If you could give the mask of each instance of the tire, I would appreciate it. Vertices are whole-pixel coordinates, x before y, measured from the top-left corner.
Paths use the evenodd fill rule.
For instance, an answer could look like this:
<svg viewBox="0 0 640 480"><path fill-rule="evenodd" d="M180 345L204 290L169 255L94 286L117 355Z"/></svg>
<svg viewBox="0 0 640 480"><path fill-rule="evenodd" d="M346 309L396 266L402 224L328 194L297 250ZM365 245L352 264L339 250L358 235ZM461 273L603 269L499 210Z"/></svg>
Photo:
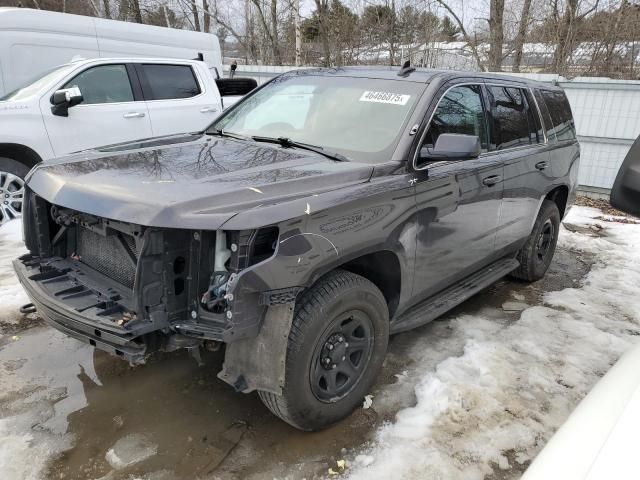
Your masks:
<svg viewBox="0 0 640 480"><path fill-rule="evenodd" d="M10 158L0 157L0 225L19 217L22 211L22 201L24 193L24 178L29 171L28 167L17 161Z"/></svg>
<svg viewBox="0 0 640 480"><path fill-rule="evenodd" d="M560 214L557 205L553 202L549 200L544 200L531 233L525 244L518 253L517 259L520 263L520 267L509 275L516 279L528 282L533 282L543 278L550 264L554 254L558 238L560 223Z"/></svg>
<svg viewBox="0 0 640 480"><path fill-rule="evenodd" d="M307 432L324 428L348 416L360 405L376 379L385 356L389 337L389 318L386 300L378 288L370 281L351 272L336 270L323 277L310 289L301 296L296 305L292 327L289 335L285 371L285 383L282 395L259 391L259 397L271 412L294 427Z"/></svg>

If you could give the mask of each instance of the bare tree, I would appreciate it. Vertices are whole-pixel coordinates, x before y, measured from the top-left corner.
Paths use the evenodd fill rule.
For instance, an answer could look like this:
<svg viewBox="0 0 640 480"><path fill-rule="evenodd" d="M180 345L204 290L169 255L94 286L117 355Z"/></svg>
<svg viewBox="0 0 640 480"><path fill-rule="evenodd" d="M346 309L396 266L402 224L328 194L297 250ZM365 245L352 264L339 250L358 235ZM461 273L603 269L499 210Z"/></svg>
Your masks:
<svg viewBox="0 0 640 480"><path fill-rule="evenodd" d="M323 49L324 57L322 62L324 66L331 66L331 50L329 40L329 35L330 27L329 29L330 17L329 19L330 9L329 0L315 0L317 10L319 29L319 34Z"/></svg>
<svg viewBox="0 0 640 480"><path fill-rule="evenodd" d="M437 0L435 1L448 11L451 16L455 20L459 27L465 41L471 50L472 54L478 65L478 67L484 70L483 63L480 56L475 42L472 40L459 17L447 3L443 0Z"/></svg>
<svg viewBox="0 0 640 480"><path fill-rule="evenodd" d="M200 20L199 16L198 7L196 3L192 1L191 4L191 9L193 17L193 22L194 28L196 31L200 31Z"/></svg>
<svg viewBox="0 0 640 480"><path fill-rule="evenodd" d="M293 0L294 19L295 33L295 66L301 66L302 42L301 22L300 13L300 0Z"/></svg>
<svg viewBox="0 0 640 480"><path fill-rule="evenodd" d="M488 65L490 71L501 71L502 67L504 38L504 25L503 21L504 13L504 0L490 0L490 9L488 22L489 24L489 34L490 38L489 45L489 54Z"/></svg>
<svg viewBox="0 0 640 480"><path fill-rule="evenodd" d="M520 19L518 26L518 30L514 44L514 55L512 71L515 72L520 72L520 68L522 61L524 44L529 26L529 19L532 0L524 0L521 12Z"/></svg>
<svg viewBox="0 0 640 480"><path fill-rule="evenodd" d="M132 11L134 19L135 22L138 23L142 24L143 23L142 14L140 6L139 0L129 0L130 2L130 7Z"/></svg>
<svg viewBox="0 0 640 480"><path fill-rule="evenodd" d="M209 14L209 5L207 0L202 0L203 10L204 13L203 18L203 31L209 34L210 30L211 17Z"/></svg>
<svg viewBox="0 0 640 480"><path fill-rule="evenodd" d="M577 14L580 6L579 0L566 0L566 4L564 12L562 16L559 20L555 42L555 47L553 59L553 70L557 73L564 74L566 71L568 57L572 54L575 47L575 41L577 26L578 22L597 9L600 0L595 0L595 3L582 14ZM558 9L558 0L554 0L554 8L553 12L554 18L558 18L559 14Z"/></svg>

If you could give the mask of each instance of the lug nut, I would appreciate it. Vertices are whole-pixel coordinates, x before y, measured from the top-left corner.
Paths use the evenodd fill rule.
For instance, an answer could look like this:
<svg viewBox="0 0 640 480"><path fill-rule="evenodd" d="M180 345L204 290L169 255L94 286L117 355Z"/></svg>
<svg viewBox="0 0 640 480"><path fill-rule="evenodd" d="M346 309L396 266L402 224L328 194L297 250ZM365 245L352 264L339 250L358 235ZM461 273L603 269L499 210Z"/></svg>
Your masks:
<svg viewBox="0 0 640 480"><path fill-rule="evenodd" d="M345 344L345 348L349 347L349 343L347 341Z"/></svg>
<svg viewBox="0 0 640 480"><path fill-rule="evenodd" d="M327 365L330 363L330 358L326 357L328 358L324 358L323 361L323 363Z"/></svg>
<svg viewBox="0 0 640 480"><path fill-rule="evenodd" d="M334 369L338 366L335 364L334 364L332 365L332 369Z"/></svg>
<svg viewBox="0 0 640 480"><path fill-rule="evenodd" d="M332 350L334 349L334 345L333 344L329 344L327 347L327 349L331 351Z"/></svg>

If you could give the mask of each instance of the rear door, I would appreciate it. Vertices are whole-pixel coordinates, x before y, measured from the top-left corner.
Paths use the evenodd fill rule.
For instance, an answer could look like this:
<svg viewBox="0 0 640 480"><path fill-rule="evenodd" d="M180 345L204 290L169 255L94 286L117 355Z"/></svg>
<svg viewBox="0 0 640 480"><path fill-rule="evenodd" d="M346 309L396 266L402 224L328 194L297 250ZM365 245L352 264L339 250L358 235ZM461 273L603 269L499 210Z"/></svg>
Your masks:
<svg viewBox="0 0 640 480"><path fill-rule="evenodd" d="M51 109L50 94L45 95L39 102L44 121L55 155L59 156L84 149L147 138L152 136L151 127L145 103L139 94L139 87L136 82L135 73L124 64L109 64L89 67L57 87L55 89L79 87L84 99L82 103L69 109L68 117L52 115Z"/></svg>
<svg viewBox="0 0 640 480"><path fill-rule="evenodd" d="M428 128L419 148L433 146L441 133L454 133L480 136L482 153L479 158L461 161L437 162L417 167L427 169L418 173L416 182L417 224L416 271L414 285L414 297L418 300L428 297L489 263L493 257L503 189L503 166L500 156L488 154L488 128L482 82L452 85L443 94L431 118Z"/></svg>
<svg viewBox="0 0 640 480"><path fill-rule="evenodd" d="M486 86L491 113L490 118L490 146L491 154L501 157L504 163L504 197L500 218L500 225L496 240L497 251L507 251L518 246L530 234L541 201L552 182L550 156L537 105L531 90L524 86L509 84L491 83Z"/></svg>
<svg viewBox="0 0 640 480"><path fill-rule="evenodd" d="M154 136L161 136L174 134L195 132L204 130L221 113L220 100L214 81L205 82L204 73L197 71L192 64L181 64L143 63L136 66L141 83L143 93L150 116Z"/></svg>

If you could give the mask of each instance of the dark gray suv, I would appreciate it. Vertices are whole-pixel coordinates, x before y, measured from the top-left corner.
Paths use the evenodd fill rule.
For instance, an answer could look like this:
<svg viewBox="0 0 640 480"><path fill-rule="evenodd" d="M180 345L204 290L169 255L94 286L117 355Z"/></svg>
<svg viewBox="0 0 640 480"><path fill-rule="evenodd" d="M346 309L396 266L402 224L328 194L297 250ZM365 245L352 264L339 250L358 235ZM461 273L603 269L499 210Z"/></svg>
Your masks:
<svg viewBox="0 0 640 480"><path fill-rule="evenodd" d="M225 345L225 362L219 377L242 393L257 390L269 410L290 424L304 430L320 429L350 414L370 389L384 359L389 335L427 323L507 274L526 282L541 279L553 258L561 219L573 200L578 177L579 149L569 105L562 89L513 77L407 68L344 68L295 71L275 78L226 112L205 132L142 141L84 152L36 167L28 176L23 232L30 252L13 263L34 305L53 327L136 364L154 351L185 347L196 353L202 345Z"/></svg>

